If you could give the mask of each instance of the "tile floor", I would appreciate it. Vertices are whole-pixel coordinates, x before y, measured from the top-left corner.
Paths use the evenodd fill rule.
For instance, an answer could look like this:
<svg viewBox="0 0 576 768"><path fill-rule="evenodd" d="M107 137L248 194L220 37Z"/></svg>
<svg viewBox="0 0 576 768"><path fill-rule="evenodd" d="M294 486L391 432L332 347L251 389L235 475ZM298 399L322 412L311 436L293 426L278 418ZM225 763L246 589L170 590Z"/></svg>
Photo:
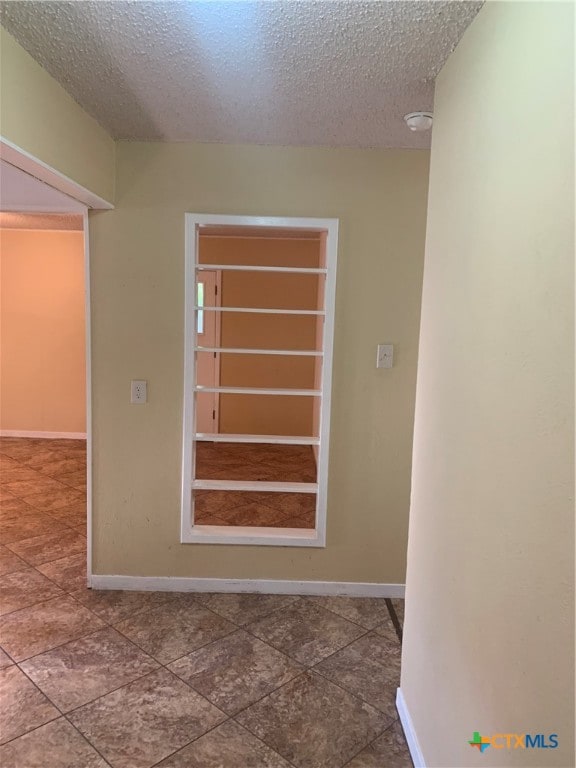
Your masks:
<svg viewBox="0 0 576 768"><path fill-rule="evenodd" d="M293 482L316 482L316 464L311 446L198 442L196 446L196 477L202 479L251 480ZM195 491L195 519L198 524L207 525L264 526L287 528L315 528L316 494L260 492L256 493L227 491Z"/></svg>
<svg viewBox="0 0 576 768"><path fill-rule="evenodd" d="M397 768L412 765L393 704L400 666L401 601L337 597L315 598L264 595L97 592L85 588L85 456L82 442L0 439L1 542L0 547L0 764L5 768L339 768Z"/></svg>

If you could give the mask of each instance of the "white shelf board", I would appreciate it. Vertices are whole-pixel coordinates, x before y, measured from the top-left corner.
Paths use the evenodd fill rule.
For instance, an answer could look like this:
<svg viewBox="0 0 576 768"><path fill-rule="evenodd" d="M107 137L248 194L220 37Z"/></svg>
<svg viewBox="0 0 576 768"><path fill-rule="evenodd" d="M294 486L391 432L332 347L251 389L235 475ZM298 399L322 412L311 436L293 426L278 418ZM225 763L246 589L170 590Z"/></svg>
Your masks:
<svg viewBox="0 0 576 768"><path fill-rule="evenodd" d="M197 271L219 271L223 270L232 271L276 272L281 273L319 274L327 274L327 268L286 267L274 266L248 265L225 265L203 264L196 264Z"/></svg>
<svg viewBox="0 0 576 768"><path fill-rule="evenodd" d="M315 396L317 397L321 395L321 390L305 389L290 389L268 388L229 387L208 387L198 385L193 390L197 392L229 394L248 394L269 395L292 396Z"/></svg>
<svg viewBox="0 0 576 768"><path fill-rule="evenodd" d="M237 354L268 355L293 356L302 356L323 357L323 351L307 350L292 350L270 349L231 348L211 347L206 347L196 346L194 352L213 353L221 353L226 354L230 353Z"/></svg>
<svg viewBox="0 0 576 768"><path fill-rule="evenodd" d="M195 311L229 312L236 313L243 313L295 315L325 316L325 310L320 310L280 309L274 308L260 308L238 307L208 306L194 306Z"/></svg>
<svg viewBox="0 0 576 768"><path fill-rule="evenodd" d="M237 443L279 444L290 445L319 445L320 441L318 437L302 436L258 435L254 434L236 434L214 433L197 433L194 438L198 441Z"/></svg>
<svg viewBox="0 0 576 768"><path fill-rule="evenodd" d="M316 493L318 489L318 483L281 482L263 481L243 481L221 480L197 479L192 481L192 489L199 490L226 490L260 492L299 493Z"/></svg>

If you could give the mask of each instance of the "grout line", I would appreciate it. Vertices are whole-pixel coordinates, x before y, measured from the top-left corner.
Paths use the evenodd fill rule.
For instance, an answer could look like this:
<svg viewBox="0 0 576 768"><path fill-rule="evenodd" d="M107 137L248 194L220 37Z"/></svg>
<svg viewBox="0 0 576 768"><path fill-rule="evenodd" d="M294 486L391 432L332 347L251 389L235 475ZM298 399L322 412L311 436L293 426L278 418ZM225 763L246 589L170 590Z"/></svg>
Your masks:
<svg viewBox="0 0 576 768"><path fill-rule="evenodd" d="M359 755L365 750L370 748L377 741L384 736L385 733L395 725L395 723L399 722L399 718L395 718L383 731L370 742L359 750L342 768L347 768L347 766L350 766L355 759ZM409 756L408 748L406 745L406 750ZM411 768L413 768L413 764L411 762Z"/></svg>

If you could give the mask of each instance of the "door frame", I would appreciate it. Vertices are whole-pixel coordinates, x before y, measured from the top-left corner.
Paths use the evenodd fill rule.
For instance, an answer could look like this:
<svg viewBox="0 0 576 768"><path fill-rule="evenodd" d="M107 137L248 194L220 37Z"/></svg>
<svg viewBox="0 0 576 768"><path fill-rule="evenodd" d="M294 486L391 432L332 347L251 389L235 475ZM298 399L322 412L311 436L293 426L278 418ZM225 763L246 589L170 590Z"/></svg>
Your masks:
<svg viewBox="0 0 576 768"><path fill-rule="evenodd" d="M87 587L91 588L93 563L92 553L93 545L92 526L93 516L92 499L93 495L92 448L93 431L92 426L92 379L91 318L90 265L89 210L110 210L114 208L112 203L95 194L4 137L0 136L0 158L44 183L65 194L74 201L83 205L83 214L84 254L85 345L86 397L86 454L87 486L86 490L87 520L86 534L87 538ZM29 211L22 210L21 212L56 214L66 213L60 206L59 210ZM71 205L71 213L78 214L78 208Z"/></svg>

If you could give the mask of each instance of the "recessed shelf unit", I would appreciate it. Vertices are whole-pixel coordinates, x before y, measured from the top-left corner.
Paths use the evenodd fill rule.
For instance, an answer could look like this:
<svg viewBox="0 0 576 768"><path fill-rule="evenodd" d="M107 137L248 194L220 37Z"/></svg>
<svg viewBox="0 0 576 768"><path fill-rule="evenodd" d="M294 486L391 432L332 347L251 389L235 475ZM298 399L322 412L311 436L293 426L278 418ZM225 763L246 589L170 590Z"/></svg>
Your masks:
<svg viewBox="0 0 576 768"><path fill-rule="evenodd" d="M307 546L325 546L331 378L338 222L333 219L302 219L223 216L187 213L184 438L182 496L182 541L216 543L226 543ZM314 530L302 529L194 524L194 491L296 494L314 494L316 498L316 525ZM196 443L214 443L214 452L219 444L289 446L306 447L313 451L316 465L316 482L216 479L196 476ZM204 263L199 255L202 230L211 227L256 228L263 238L267 227L277 232L278 227L306 232L317 231L319 248L317 266L280 266L276 264L224 263ZM213 430L202 417L201 408L215 414L225 401L231 409L232 397L251 396L249 408L255 409L256 397L262 397L262 419L276 405L270 396L302 399L302 405L292 399L295 408L304 408L304 400L311 401L310 434L260 434L262 422L253 431L221 431L217 420ZM273 292L255 293L250 301L237 291L227 306L226 273L248 273L233 280L261 285L267 272L281 287L274 302ZM259 384L254 375L208 380L206 370L224 372L224 361L235 370L260 366L268 372L261 381L279 386L229 386L237 381ZM250 323L268 331L268 337L259 333L240 338L227 338L221 330L227 322L243 330ZM299 296L283 292L285 281L294 284L298 279L271 276L311 276ZM278 330L278 323L294 323L294 339ZM207 294L211 279L217 287L212 301ZM205 329L212 325L217 331L211 338ZM243 356L254 355L255 361L241 361ZM261 302L276 303L275 307L263 308ZM262 316L261 320L250 321L247 315ZM295 422L286 424L285 432L297 426ZM306 375L292 373L298 366ZM312 479L310 474L301 474L302 479ZM251 280L249 273L260 276ZM281 321L281 316L295 317ZM273 357L292 359L277 361Z"/></svg>

